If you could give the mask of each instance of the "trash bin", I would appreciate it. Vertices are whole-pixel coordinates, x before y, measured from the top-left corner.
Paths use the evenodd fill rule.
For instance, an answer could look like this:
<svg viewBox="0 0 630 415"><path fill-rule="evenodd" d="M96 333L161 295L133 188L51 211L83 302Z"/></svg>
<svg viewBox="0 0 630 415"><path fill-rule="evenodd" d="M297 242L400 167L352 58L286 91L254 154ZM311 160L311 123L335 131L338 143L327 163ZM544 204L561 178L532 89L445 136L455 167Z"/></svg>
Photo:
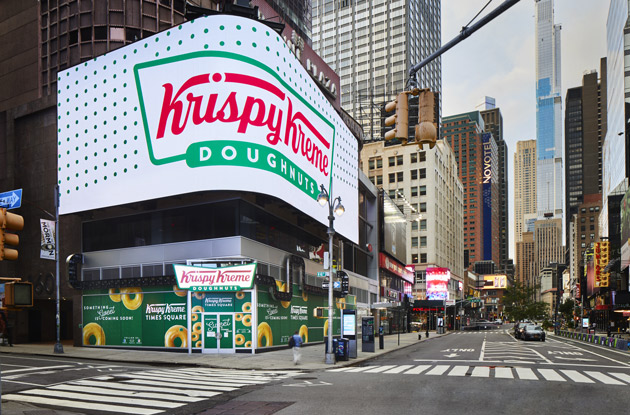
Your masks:
<svg viewBox="0 0 630 415"><path fill-rule="evenodd" d="M332 353L336 356L337 356L338 344L338 339L333 337L332 345L333 349ZM329 353L328 348L328 337L324 337L325 347L325 353L327 354Z"/></svg>
<svg viewBox="0 0 630 415"><path fill-rule="evenodd" d="M349 339L345 338L338 338L340 339L336 339L332 340L337 342L337 346L335 347L336 353L336 360L339 361L347 361L349 357Z"/></svg>

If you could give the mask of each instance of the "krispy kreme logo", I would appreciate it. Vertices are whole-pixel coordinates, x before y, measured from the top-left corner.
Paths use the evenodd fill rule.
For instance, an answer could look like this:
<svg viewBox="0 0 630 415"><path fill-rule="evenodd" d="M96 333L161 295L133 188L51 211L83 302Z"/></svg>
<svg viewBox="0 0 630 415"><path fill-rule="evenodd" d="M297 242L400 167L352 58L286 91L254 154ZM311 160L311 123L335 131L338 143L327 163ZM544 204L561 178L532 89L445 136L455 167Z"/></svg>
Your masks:
<svg viewBox="0 0 630 415"><path fill-rule="evenodd" d="M256 264L241 265L232 267L216 268L193 267L189 266L174 265L175 272L179 288L194 291L238 291L244 289L248 289L252 287L256 269Z"/></svg>
<svg viewBox="0 0 630 415"><path fill-rule="evenodd" d="M330 182L335 126L308 101L291 86L274 70L251 58L224 52L197 52L177 57L135 65L135 72L144 123L151 159L155 165L184 160L189 167L216 166L236 166L263 169L281 176L315 199L319 191L319 183Z"/></svg>

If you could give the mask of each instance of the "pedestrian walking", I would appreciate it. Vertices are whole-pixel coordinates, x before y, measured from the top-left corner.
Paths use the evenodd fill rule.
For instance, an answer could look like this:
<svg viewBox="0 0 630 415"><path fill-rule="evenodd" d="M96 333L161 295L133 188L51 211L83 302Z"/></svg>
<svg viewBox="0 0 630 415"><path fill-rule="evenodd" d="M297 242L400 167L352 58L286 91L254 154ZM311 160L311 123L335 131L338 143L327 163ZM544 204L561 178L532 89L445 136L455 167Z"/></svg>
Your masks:
<svg viewBox="0 0 630 415"><path fill-rule="evenodd" d="M301 336L300 336L298 331L296 330L292 337L291 337L289 341L289 345L292 346L293 352L293 361L295 365L299 365L301 358L301 347L303 342Z"/></svg>

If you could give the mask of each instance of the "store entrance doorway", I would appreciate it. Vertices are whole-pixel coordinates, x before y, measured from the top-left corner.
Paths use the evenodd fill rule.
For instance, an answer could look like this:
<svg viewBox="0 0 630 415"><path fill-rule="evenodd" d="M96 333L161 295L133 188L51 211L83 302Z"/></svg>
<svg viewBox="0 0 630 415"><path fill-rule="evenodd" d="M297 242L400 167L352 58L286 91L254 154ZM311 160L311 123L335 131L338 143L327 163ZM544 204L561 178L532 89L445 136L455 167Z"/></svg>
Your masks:
<svg viewBox="0 0 630 415"><path fill-rule="evenodd" d="M203 353L235 353L234 334L234 317L233 313L203 313Z"/></svg>

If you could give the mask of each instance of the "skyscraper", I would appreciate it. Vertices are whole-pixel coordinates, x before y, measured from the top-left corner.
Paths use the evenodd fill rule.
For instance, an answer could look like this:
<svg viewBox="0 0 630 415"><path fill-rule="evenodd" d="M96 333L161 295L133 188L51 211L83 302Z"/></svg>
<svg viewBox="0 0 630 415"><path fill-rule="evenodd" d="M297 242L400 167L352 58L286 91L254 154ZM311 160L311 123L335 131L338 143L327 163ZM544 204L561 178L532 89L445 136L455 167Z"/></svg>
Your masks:
<svg viewBox="0 0 630 415"><path fill-rule="evenodd" d="M523 233L528 231L526 224L526 218L536 214L536 140L517 141L516 151L514 155L514 236L515 245L519 242L523 241ZM517 263L520 267L520 262L517 257Z"/></svg>
<svg viewBox="0 0 630 415"><path fill-rule="evenodd" d="M453 149L458 165L459 176L464 188L464 249L468 254L469 262L468 266L471 270L474 263L480 261L493 261L496 268L500 266L499 251L499 207L498 174L498 152L496 142L491 133L486 132L483 118L478 111L443 117L442 137Z"/></svg>
<svg viewBox="0 0 630 415"><path fill-rule="evenodd" d="M563 204L562 128L561 76L560 25L554 25L554 0L536 0L535 6L536 10L536 111L537 159L537 208L539 219L550 212L555 217L562 218Z"/></svg>
<svg viewBox="0 0 630 415"><path fill-rule="evenodd" d="M409 68L439 48L441 43L441 0L379 0L353 1L313 0L312 5L313 14L312 25L313 50L341 77L341 107L364 126L366 140L382 140L381 121L381 112L383 105L405 89ZM419 87L441 91L441 61L439 57L416 74Z"/></svg>
<svg viewBox="0 0 630 415"><path fill-rule="evenodd" d="M499 262L497 265L501 273L505 272L509 255L509 230L508 219L509 215L508 192L508 173L507 168L508 164L507 157L508 151L507 144L503 137L503 120L500 108L494 107L495 103L494 98L486 97L486 102L491 101L492 109L486 105L486 109L480 112L485 124L485 131L491 133L497 143L498 157L497 182L498 190L498 210L499 230L498 234L499 240Z"/></svg>
<svg viewBox="0 0 630 415"><path fill-rule="evenodd" d="M566 173L566 190L565 231L568 239L570 227L569 223L578 212L580 205L586 201L587 195L601 195L602 189L602 147L606 133L607 125L606 80L607 79L606 58L601 58L600 73L595 70L591 71L583 76L582 86L569 89L566 96L565 127Z"/></svg>

